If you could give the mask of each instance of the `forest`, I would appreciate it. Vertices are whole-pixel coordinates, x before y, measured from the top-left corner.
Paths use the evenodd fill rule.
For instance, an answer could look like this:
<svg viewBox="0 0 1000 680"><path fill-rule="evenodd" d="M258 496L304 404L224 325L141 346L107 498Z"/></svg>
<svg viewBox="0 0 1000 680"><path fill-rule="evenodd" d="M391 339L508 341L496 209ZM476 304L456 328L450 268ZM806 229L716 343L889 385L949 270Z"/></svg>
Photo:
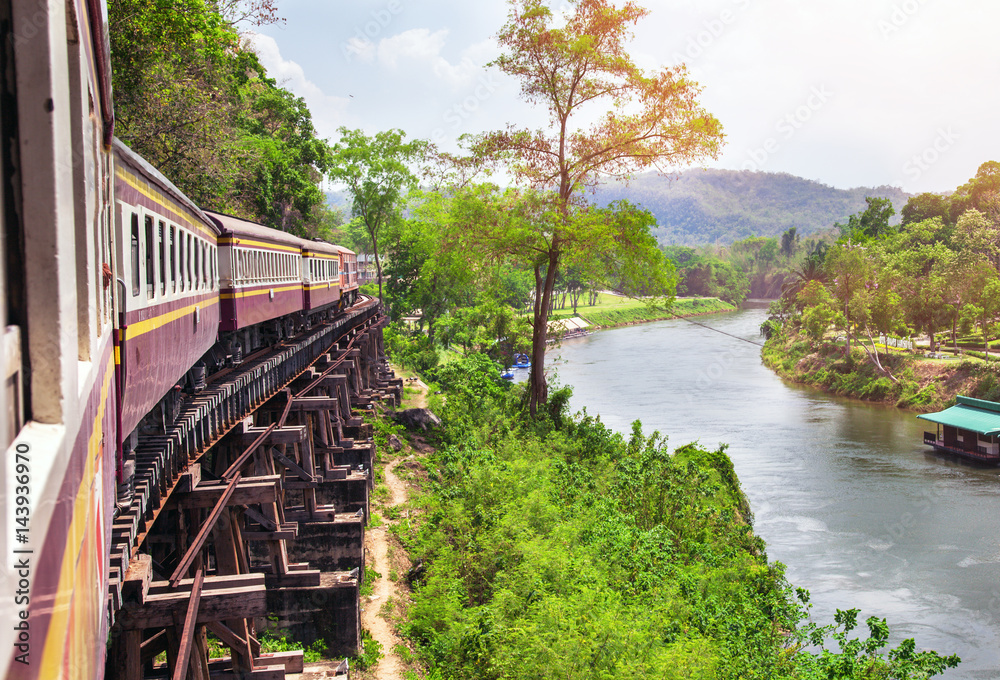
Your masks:
<svg viewBox="0 0 1000 680"><path fill-rule="evenodd" d="M840 225L840 236L820 254L807 256L783 289L764 331L772 338L770 352L775 359L785 352L800 354L819 351L829 356L842 355L845 361L835 371L823 371L833 384L853 373L857 364L867 365L867 377L848 390L876 398L890 397L905 404L931 403L936 385L928 385L913 395L912 352L900 349L900 341L917 342L933 355L941 352L995 361L994 343L1000 311L1000 162L986 161L979 168L975 176L948 196L926 193L912 197L903 208L900 225L892 225L893 207L881 199L869 198L867 209Z"/></svg>

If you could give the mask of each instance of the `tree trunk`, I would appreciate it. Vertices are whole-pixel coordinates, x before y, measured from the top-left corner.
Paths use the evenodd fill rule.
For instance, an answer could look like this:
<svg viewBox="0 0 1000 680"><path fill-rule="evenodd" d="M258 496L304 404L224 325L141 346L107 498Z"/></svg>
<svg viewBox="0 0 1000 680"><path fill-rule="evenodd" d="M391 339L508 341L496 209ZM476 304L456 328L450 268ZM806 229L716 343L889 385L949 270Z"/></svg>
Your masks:
<svg viewBox="0 0 1000 680"><path fill-rule="evenodd" d="M536 287L532 336L532 360L529 379L529 411L532 418L536 415L539 405L543 405L547 400L547 385L544 373L544 364L547 335L548 309L551 303L559 256L558 250L552 249L548 256L546 272L543 280L540 268L543 263L536 263L535 268Z"/></svg>
<svg viewBox="0 0 1000 680"><path fill-rule="evenodd" d="M851 356L851 347L850 318L847 304L845 302L845 333L846 341L845 356L849 363Z"/></svg>
<svg viewBox="0 0 1000 680"><path fill-rule="evenodd" d="M370 233L372 237L373 253L375 259L376 273L378 281L379 299L380 303L384 307L382 284L382 272L376 237L374 233Z"/></svg>

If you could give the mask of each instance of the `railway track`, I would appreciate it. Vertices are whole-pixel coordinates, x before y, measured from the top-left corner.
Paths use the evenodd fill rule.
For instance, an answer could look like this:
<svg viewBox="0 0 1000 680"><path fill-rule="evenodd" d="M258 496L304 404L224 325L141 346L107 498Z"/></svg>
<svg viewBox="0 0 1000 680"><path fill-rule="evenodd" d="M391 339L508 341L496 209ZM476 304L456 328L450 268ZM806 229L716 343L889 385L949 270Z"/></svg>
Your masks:
<svg viewBox="0 0 1000 680"><path fill-rule="evenodd" d="M374 450L364 425L351 408L369 409L376 399L398 402L402 387L386 367L382 345L380 304L364 298L336 319L317 326L210 377L205 389L185 400L165 433L140 438L135 451L135 485L131 505L113 520L108 607L114 644L108 666L129 680L148 677L154 652L168 651L169 667L190 666L185 677L200 677L211 669L203 643L205 626L232 649L228 662L238 677L281 677L302 662L263 658L253 623L274 593L263 591L288 587L330 591L346 583L356 589L363 576L363 546L359 569L334 576L289 561L289 544L307 524L311 533L338 532L348 525L363 535ZM343 502L323 505L323 494L332 494ZM354 489L344 501L338 487ZM302 506L288 505L301 494ZM190 621L185 627L180 619L182 611ZM226 594L234 583L239 592ZM364 500L355 498L364 486Z"/></svg>

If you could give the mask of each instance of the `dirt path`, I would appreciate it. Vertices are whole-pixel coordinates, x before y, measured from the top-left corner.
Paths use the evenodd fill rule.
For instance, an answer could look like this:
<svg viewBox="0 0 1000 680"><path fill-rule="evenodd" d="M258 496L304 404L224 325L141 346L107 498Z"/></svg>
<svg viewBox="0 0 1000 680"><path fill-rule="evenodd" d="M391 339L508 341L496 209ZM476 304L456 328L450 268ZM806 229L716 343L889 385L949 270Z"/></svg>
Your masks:
<svg viewBox="0 0 1000 680"><path fill-rule="evenodd" d="M395 648L403 642L395 633L391 617L396 608L385 604L398 601L402 590L396 583L405 576L408 561L388 530L395 520L384 519L381 526L368 528L365 533L366 564L381 575L373 581L373 594L361 599L361 624L381 646L382 657L373 668L359 673L353 667L350 675L367 680L402 680L406 667ZM392 460L384 469L384 477L390 496L381 506L383 518L387 510L406 503L409 496L407 483L395 474L395 467L406 464L414 458L413 454ZM420 379L406 379L404 385L409 388L404 408L426 408L428 387ZM333 669L339 662L307 664L306 671L295 680L319 680L333 677ZM389 578L395 568L397 581ZM396 368L397 375L401 372Z"/></svg>
<svg viewBox="0 0 1000 680"><path fill-rule="evenodd" d="M373 669L371 676L376 680L402 680L403 665L394 647L402 642L393 632L393 624L378 613L385 603L397 599L397 582L388 578L393 568L389 554L389 528L391 521L387 520L382 526L369 529L366 539L366 548L371 558L372 566L381 576L374 581L374 593L363 602L362 625L382 647L383 657ZM385 508L391 508L406 502L408 495L406 484L395 475L394 470L404 459L397 459L386 466L384 473L385 480L390 492L390 497L385 504Z"/></svg>

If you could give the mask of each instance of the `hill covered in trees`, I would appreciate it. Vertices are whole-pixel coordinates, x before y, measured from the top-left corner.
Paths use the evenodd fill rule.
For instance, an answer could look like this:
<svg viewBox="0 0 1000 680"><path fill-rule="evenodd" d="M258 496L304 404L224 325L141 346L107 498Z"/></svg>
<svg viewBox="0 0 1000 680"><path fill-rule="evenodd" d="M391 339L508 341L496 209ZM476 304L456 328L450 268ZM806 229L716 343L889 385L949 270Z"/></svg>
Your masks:
<svg viewBox="0 0 1000 680"><path fill-rule="evenodd" d="M726 244L751 236L778 236L794 226L802 237L822 231L864 209L866 196L890 198L898 214L909 195L894 187L861 187L843 190L788 174L710 169L693 169L672 178L649 173L638 176L627 185L616 182L602 184L591 198L601 205L622 198L652 211L659 225L654 234L662 245Z"/></svg>

